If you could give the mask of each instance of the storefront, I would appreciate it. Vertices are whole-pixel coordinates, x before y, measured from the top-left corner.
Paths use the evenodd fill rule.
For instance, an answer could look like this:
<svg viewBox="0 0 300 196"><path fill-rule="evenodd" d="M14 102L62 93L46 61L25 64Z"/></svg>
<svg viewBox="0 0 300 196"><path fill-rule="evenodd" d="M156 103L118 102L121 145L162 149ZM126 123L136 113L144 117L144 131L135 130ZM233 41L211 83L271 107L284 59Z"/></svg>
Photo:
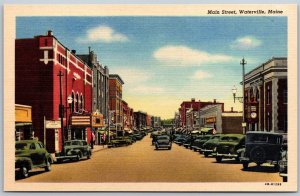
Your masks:
<svg viewBox="0 0 300 196"><path fill-rule="evenodd" d="M68 132L68 138L82 140L84 140L88 142L86 143L90 143L92 138L91 123L91 115L89 114L82 114L78 115L74 114L71 117L71 130L72 131Z"/></svg>
<svg viewBox="0 0 300 196"><path fill-rule="evenodd" d="M30 106L25 105L15 104L15 139L16 141L23 140L31 139L34 137L34 133L32 129L32 107Z"/></svg>

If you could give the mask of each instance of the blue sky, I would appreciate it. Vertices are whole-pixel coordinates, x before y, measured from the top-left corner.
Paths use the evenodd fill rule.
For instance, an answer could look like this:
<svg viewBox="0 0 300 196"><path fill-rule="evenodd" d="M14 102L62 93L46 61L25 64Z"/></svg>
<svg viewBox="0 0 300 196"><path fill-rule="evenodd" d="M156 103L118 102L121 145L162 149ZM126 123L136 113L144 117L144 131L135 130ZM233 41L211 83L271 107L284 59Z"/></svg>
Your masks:
<svg viewBox="0 0 300 196"><path fill-rule="evenodd" d="M174 116L182 101L193 99L205 101L211 101L215 99L225 103L225 109L229 110L231 106L237 110L241 110L241 104L233 103L231 89L235 84L241 94L239 83L242 79L240 61L244 56L247 62L246 72L263 63L274 56L287 57L287 17L281 17L17 17L16 38L31 38L36 35L44 34L51 29L56 37L68 48L77 50L78 54L88 53L88 45L96 52L101 63L109 67L110 73L119 74L125 82L123 97L134 110L141 110L153 115L157 115L163 118L169 118Z"/></svg>

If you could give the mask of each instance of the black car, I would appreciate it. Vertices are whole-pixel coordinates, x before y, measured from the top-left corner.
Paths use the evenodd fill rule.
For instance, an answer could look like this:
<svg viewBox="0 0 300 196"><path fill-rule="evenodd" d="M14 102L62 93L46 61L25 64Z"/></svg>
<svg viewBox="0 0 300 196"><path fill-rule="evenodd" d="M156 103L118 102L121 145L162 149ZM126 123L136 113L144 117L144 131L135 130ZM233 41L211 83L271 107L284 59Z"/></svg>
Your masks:
<svg viewBox="0 0 300 196"><path fill-rule="evenodd" d="M69 140L64 143L64 146L63 151L62 151L59 153L55 153L55 156L58 163L60 163L64 160L74 160L79 161L81 158L85 157L88 159L90 159L92 152L91 148L87 143L85 140Z"/></svg>
<svg viewBox="0 0 300 196"><path fill-rule="evenodd" d="M253 162L255 163L259 166L264 163L268 163L273 164L277 169L278 167L278 163L281 158L282 140L282 135L277 133L266 132L260 131L250 131L252 132L247 132L246 137L245 146L245 150L242 154L240 158L241 163L243 164L243 168L247 170L249 163Z"/></svg>
<svg viewBox="0 0 300 196"><path fill-rule="evenodd" d="M206 157L208 157L210 155L214 156L216 155L216 151L217 147L219 144L220 138L221 140L222 135L215 135L211 137L212 138L208 140L208 141L203 144L201 151L204 155Z"/></svg>
<svg viewBox="0 0 300 196"><path fill-rule="evenodd" d="M157 136L155 143L155 146L156 150L162 148L166 148L170 150L171 150L172 146L172 142L169 136L167 135L159 135L161 136Z"/></svg>

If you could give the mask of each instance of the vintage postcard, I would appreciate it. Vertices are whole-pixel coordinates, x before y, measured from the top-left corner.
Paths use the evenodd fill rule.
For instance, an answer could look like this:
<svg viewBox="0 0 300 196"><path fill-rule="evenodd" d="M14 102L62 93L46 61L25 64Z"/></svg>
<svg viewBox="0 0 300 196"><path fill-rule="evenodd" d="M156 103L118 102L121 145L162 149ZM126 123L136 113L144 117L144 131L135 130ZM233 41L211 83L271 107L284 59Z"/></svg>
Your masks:
<svg viewBox="0 0 300 196"><path fill-rule="evenodd" d="M220 5L216 4L122 5L4 5L4 185L4 191L177 191L192 192L199 191L288 192L297 191L297 136L298 95L297 76L297 5L282 4Z"/></svg>

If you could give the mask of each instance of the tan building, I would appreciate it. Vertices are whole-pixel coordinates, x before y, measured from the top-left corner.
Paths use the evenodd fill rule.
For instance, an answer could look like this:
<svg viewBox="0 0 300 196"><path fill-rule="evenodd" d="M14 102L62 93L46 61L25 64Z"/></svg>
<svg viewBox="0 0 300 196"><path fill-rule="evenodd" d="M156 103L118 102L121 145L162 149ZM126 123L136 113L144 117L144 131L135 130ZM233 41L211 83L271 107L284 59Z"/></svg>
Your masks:
<svg viewBox="0 0 300 196"><path fill-rule="evenodd" d="M109 120L111 120L111 130L120 131L124 132L123 131L124 126L123 125L123 113L122 94L122 86L124 83L120 76L116 74L110 74L109 77L109 109L111 112L112 110L114 114L113 117Z"/></svg>
<svg viewBox="0 0 300 196"><path fill-rule="evenodd" d="M30 106L25 105L15 104L15 139L18 140L30 139L33 137L32 122L32 107Z"/></svg>

